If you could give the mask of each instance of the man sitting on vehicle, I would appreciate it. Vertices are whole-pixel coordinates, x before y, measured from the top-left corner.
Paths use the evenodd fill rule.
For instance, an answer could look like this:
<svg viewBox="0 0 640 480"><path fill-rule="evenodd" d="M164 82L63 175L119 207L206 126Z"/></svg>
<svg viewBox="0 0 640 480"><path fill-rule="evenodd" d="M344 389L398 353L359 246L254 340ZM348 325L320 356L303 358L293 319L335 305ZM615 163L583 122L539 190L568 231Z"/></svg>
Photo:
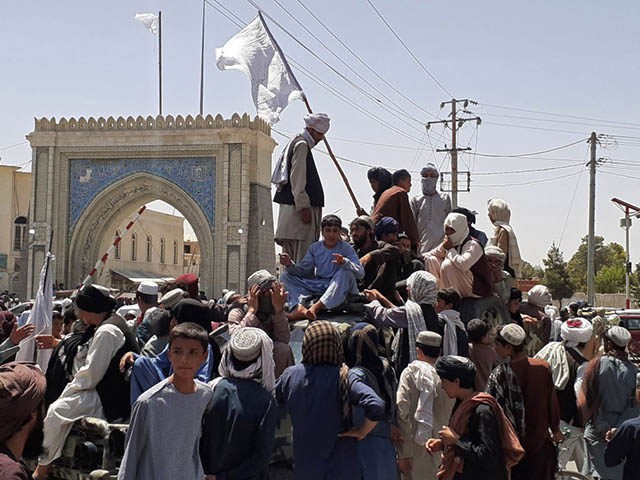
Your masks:
<svg viewBox="0 0 640 480"><path fill-rule="evenodd" d="M318 313L324 309L333 309L342 304L350 293L358 294L357 280L362 279L364 275L364 269L356 253L351 245L341 239L341 219L335 215L327 215L321 221L322 240L312 243L303 259L299 264L294 263L289 255L283 252L280 257L280 263L286 268L280 277L287 291L290 311L289 320L297 320L307 318L312 321L316 319ZM307 309L302 303L305 297L320 293L320 299Z"/></svg>
<svg viewBox="0 0 640 480"><path fill-rule="evenodd" d="M351 222L350 229L353 246L365 271L363 280L359 282L359 290L370 289L378 289L386 298L395 298L395 287L400 250L399 246L385 241L375 239L373 220L367 216L359 216Z"/></svg>
<svg viewBox="0 0 640 480"><path fill-rule="evenodd" d="M426 269L439 280L439 288L454 288L462 298L484 298L493 295L493 280L487 260L482 247L478 242L470 236L467 220L463 214L451 213L446 217L444 224L445 228L445 239L441 245L428 253L425 257Z"/></svg>

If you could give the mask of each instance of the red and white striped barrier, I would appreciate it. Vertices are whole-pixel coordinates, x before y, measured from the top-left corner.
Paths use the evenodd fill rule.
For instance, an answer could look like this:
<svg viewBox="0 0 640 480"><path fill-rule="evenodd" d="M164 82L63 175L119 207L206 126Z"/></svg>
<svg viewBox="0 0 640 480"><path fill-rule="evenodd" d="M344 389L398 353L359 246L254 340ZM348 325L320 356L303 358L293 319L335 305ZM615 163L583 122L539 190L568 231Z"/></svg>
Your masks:
<svg viewBox="0 0 640 480"><path fill-rule="evenodd" d="M134 218L122 229L122 233L116 236L112 244L97 262L93 268L88 274L82 283L82 288L90 283L92 278L100 267L105 265L109 255L113 252L124 236L131 228L136 221L138 220L142 213L146 210L146 206L143 205L137 212Z"/></svg>

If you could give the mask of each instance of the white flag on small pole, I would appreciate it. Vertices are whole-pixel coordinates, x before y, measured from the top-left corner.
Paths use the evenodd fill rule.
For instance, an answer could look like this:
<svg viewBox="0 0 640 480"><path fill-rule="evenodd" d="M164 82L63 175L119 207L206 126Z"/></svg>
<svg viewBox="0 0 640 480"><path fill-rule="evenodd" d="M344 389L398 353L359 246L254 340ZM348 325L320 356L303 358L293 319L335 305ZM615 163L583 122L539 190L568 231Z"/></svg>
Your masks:
<svg viewBox="0 0 640 480"><path fill-rule="evenodd" d="M157 34L159 30L159 16L152 13L142 13L140 14L136 14L134 18L139 21L143 23L148 30L153 34Z"/></svg>
<svg viewBox="0 0 640 480"><path fill-rule="evenodd" d="M35 330L32 336L26 338L20 344L20 349L16 356L16 361L33 361L38 363L43 372L46 372L50 357L52 353L52 349L39 350L34 339L38 335L51 335L52 330L53 297L52 280L52 276L50 272L50 262L55 258L48 252L47 257L41 271L39 281L39 286L33 307L26 323L35 325Z"/></svg>
<svg viewBox="0 0 640 480"><path fill-rule="evenodd" d="M220 70L240 70L249 77L252 87L252 95L258 114L272 125L278 122L282 111L290 101L303 98L303 91L290 69L279 47L271 35L260 14L255 19L222 47L215 50L217 65Z"/></svg>

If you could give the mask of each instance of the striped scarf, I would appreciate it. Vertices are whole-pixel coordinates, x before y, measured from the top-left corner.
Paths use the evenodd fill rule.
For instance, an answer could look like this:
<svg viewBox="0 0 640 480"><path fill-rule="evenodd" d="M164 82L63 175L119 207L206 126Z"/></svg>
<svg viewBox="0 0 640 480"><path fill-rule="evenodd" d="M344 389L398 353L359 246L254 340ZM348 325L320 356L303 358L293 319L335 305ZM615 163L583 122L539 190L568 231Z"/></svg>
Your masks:
<svg viewBox="0 0 640 480"><path fill-rule="evenodd" d="M339 366L339 393L342 406L341 409L343 425L346 429L350 427L352 418L351 413L351 407L349 397L349 387L348 378L349 368L344 363L342 340L339 334L330 322L324 321L315 321L309 325L305 332L302 344L302 363L311 364L329 364Z"/></svg>

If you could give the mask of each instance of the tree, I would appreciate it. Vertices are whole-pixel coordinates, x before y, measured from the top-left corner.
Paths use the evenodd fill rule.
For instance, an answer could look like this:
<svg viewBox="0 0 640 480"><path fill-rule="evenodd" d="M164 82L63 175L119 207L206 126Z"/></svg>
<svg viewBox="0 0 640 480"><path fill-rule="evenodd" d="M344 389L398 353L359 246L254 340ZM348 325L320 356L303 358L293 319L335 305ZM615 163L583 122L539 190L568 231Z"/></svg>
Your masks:
<svg viewBox="0 0 640 480"><path fill-rule="evenodd" d="M546 257L543 261L545 266L544 275L544 283L549 289L553 298L558 300L561 305L562 298L569 298L573 295L574 291L567 269L567 262L564 261L563 255L559 248L553 243L548 252Z"/></svg>
<svg viewBox="0 0 640 480"><path fill-rule="evenodd" d="M535 266L524 260L522 260L521 265L521 275L522 279L531 279L535 278L542 279L544 275L544 271L542 267L538 266Z"/></svg>
<svg viewBox="0 0 640 480"><path fill-rule="evenodd" d="M615 264L602 267L595 277L595 288L598 293L621 293L625 291L625 270L624 265Z"/></svg>
<svg viewBox="0 0 640 480"><path fill-rule="evenodd" d="M619 268L609 268L612 267L621 267L623 270L623 286L624 284L624 272L626 255L624 248L620 245L614 242L605 245L603 236L594 236L594 271L596 278L603 268L607 268L606 272L602 272L599 284L597 279L595 285L597 293L612 293L608 290L615 288L617 275L619 275ZM587 288L587 266L588 244L588 237L584 236L577 250L567 264L569 277L576 290L586 292Z"/></svg>

